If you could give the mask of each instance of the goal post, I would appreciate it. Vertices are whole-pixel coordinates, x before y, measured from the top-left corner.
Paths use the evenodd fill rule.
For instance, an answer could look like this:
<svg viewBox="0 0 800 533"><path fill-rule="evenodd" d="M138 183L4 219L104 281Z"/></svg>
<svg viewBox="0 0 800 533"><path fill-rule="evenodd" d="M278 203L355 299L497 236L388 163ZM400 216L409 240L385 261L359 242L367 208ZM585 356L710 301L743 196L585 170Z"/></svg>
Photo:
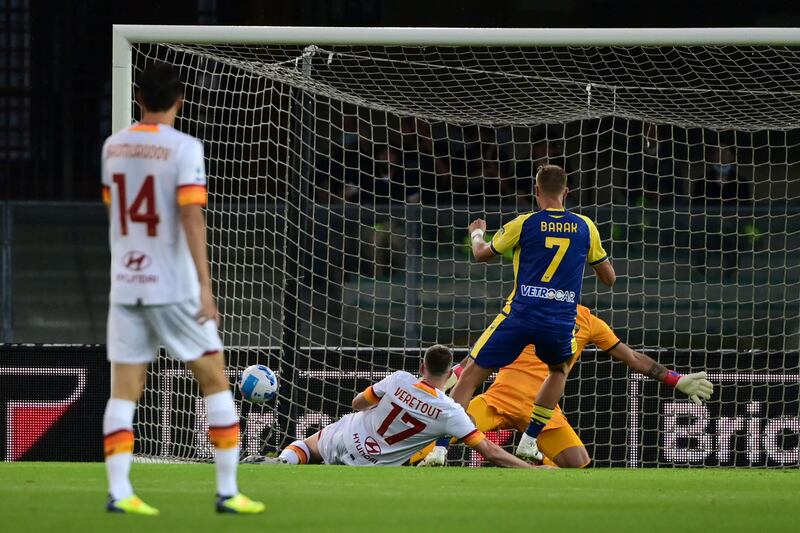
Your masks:
<svg viewBox="0 0 800 533"><path fill-rule="evenodd" d="M441 46L655 46L663 45L700 46L791 46L800 44L800 28L539 28L533 29L511 28L493 28L309 27L130 25L114 25L112 32L112 129L117 132L131 123L130 103L133 99L131 73L132 65L132 43L252 44L299 45L316 44L320 45Z"/></svg>
<svg viewBox="0 0 800 533"><path fill-rule="evenodd" d="M598 466L798 466L800 462L800 187L800 28L558 29L238 27L116 25L113 31L112 122L114 131L128 127L138 113L133 97L137 74L151 60L175 63L187 85L178 128L204 141L209 179L208 242L232 376L257 361L278 369L281 386L276 404L262 408L242 403L244 452L269 451L346 413L355 393L393 369L416 371L423 348L439 341L464 354L499 310L513 280L513 267L506 257L488 266L471 262L465 226L476 216L487 219L490 234L517 214L532 210L532 177L538 164L561 164L570 174L568 207L593 218L620 276L616 288L608 291L586 277L582 303L607 322L625 342L680 371L708 370L718 395L699 408L598 351L587 350L572 374L562 406ZM137 455L172 460L208 460L201 401L185 369L162 356L152 369L137 420ZM513 443L513 431L491 436L503 444ZM481 460L468 454L461 458L473 466Z"/></svg>

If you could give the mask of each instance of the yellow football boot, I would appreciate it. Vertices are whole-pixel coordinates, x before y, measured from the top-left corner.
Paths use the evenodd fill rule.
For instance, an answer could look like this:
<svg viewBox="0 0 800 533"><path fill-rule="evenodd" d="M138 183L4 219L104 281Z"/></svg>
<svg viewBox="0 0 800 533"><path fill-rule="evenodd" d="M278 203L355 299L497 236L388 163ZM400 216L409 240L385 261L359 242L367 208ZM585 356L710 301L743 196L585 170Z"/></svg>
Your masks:
<svg viewBox="0 0 800 533"><path fill-rule="evenodd" d="M123 499L114 500L109 497L109 501L107 505L107 511L117 513L135 514L151 516L159 515L159 510L147 504L136 495L132 495Z"/></svg>
<svg viewBox="0 0 800 533"><path fill-rule="evenodd" d="M240 493L230 497L217 496L216 509L218 513L247 514L258 514L264 512L265 506L262 502L254 501Z"/></svg>

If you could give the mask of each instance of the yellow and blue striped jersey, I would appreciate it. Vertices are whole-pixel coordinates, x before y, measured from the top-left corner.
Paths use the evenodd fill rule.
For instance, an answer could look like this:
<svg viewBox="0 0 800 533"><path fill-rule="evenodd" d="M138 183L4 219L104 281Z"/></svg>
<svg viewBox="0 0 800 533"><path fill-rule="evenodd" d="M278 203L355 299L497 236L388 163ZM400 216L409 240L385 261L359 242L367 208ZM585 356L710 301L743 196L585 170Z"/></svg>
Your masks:
<svg viewBox="0 0 800 533"><path fill-rule="evenodd" d="M514 287L503 309L504 313L557 325L574 324L577 305L580 301L584 267L586 262L594 266L608 260L595 225L588 217L563 210L548 209L533 213L522 215L507 223L494 237L490 244L495 254L501 254L513 249Z"/></svg>

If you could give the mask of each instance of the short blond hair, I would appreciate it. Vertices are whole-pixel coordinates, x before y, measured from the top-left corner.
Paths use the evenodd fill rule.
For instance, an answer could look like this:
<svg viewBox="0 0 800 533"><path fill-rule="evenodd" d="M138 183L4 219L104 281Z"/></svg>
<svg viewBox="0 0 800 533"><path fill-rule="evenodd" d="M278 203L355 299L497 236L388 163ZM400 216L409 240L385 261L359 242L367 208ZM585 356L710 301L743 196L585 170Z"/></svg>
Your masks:
<svg viewBox="0 0 800 533"><path fill-rule="evenodd" d="M567 175L564 169L559 166L550 164L546 164L539 167L536 174L536 183L541 193L547 196L560 196L566 188L567 184Z"/></svg>

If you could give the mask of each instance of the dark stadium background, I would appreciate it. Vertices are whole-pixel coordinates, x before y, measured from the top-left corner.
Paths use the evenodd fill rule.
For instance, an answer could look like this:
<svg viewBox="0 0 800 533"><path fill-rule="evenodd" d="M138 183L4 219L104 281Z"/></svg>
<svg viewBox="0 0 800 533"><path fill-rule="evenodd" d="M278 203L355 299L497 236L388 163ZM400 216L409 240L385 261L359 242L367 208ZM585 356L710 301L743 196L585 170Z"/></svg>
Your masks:
<svg viewBox="0 0 800 533"><path fill-rule="evenodd" d="M236 1L210 0L68 1L2 0L0 4L0 56L9 60L0 64L0 199L51 200L96 200L98 196L99 148L110 131L111 24L303 25L322 26L608 27L653 27L800 26L800 12L792 1L733 2L576 0L540 1L431 1L307 0Z"/></svg>

